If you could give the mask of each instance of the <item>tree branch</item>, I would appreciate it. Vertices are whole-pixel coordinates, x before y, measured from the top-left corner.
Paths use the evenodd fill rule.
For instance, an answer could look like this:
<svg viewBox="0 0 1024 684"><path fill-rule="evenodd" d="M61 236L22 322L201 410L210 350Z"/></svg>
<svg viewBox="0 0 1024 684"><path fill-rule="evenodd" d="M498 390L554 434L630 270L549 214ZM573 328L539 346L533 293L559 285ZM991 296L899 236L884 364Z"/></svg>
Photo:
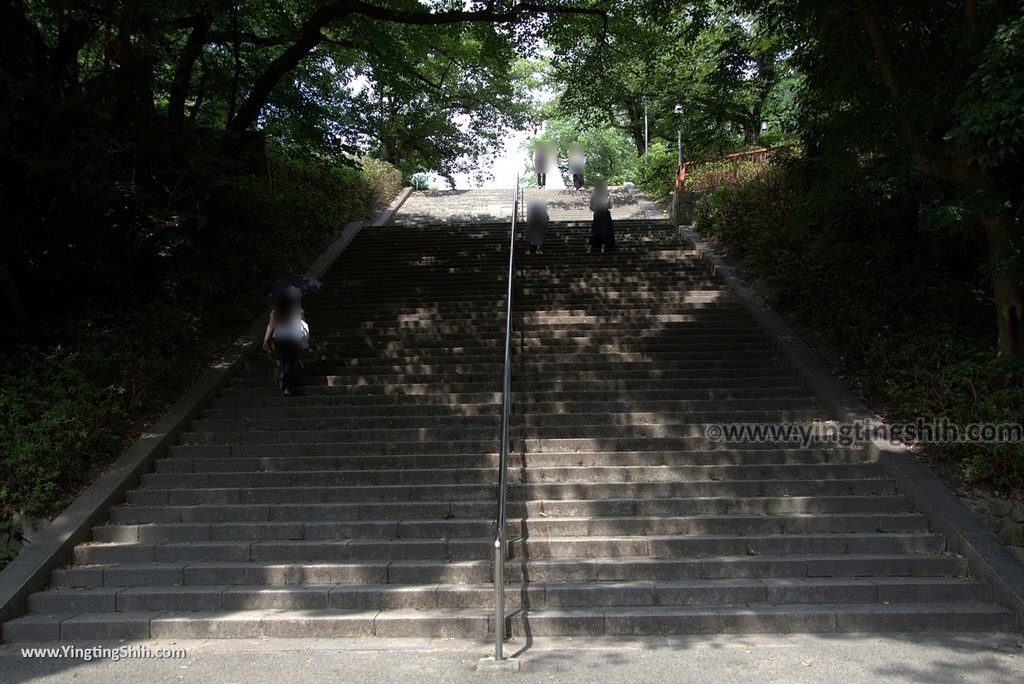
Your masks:
<svg viewBox="0 0 1024 684"><path fill-rule="evenodd" d="M193 27L179 56L170 88L168 97L167 122L168 128L172 130L179 130L184 126L185 118L185 101L187 97L195 64L202 52L204 46L207 42L209 29L214 20L214 14L210 12L203 12L194 17Z"/></svg>
<svg viewBox="0 0 1024 684"><path fill-rule="evenodd" d="M415 25L439 25L474 22L481 23L508 23L527 15L551 14L588 15L602 18L606 30L608 16L605 11L597 8L563 6L532 2L520 2L503 12L494 11L493 2L487 4L487 9L475 11L451 11L434 13L430 12L399 10L381 7L358 0L351 0L347 13L356 14L395 23Z"/></svg>
<svg viewBox="0 0 1024 684"><path fill-rule="evenodd" d="M261 36L247 32L240 31L236 34L235 32L220 31L216 32L210 32L207 37L207 44L224 44L236 42L263 47L269 47L280 46L286 44L295 38L295 36L285 35Z"/></svg>
<svg viewBox="0 0 1024 684"><path fill-rule="evenodd" d="M304 22L294 43L270 63L254 84L247 98L227 125L228 130L238 132L246 130L254 123L273 90L283 77L292 70L323 40L322 29L351 15L359 15L393 23L424 26L463 23L509 23L528 15L551 14L586 15L602 18L603 33L607 32L608 17L604 11L596 8L551 5L529 1L519 2L503 12L496 12L490 3L485 10L437 12L398 10L380 7L358 0L340 0L321 7Z"/></svg>

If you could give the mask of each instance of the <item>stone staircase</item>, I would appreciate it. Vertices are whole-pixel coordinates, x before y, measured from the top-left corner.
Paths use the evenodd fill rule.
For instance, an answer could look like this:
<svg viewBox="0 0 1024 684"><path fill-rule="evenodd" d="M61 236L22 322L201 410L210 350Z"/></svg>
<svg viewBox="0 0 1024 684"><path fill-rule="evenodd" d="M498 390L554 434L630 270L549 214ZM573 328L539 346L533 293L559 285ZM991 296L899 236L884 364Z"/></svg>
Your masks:
<svg viewBox="0 0 1024 684"><path fill-rule="evenodd" d="M707 423L825 420L826 410L723 285L709 276L683 239L667 225L648 221L619 221L617 253L586 254L584 224L553 224L543 255L520 255L515 306L508 608L510 633L530 635L1012 629L1012 613L989 602L989 587L968 577L965 559L946 553L946 543L862 450L713 442L704 437ZM493 632L492 565L502 358L507 224L411 224L363 229L324 279L325 289L305 302L315 344L305 356L300 395L284 399L273 386L273 362L256 356L194 423L191 430L75 553L72 564L53 573L51 589L30 596L30 614L3 625L6 641L115 638L298 637L319 636L484 637Z"/></svg>

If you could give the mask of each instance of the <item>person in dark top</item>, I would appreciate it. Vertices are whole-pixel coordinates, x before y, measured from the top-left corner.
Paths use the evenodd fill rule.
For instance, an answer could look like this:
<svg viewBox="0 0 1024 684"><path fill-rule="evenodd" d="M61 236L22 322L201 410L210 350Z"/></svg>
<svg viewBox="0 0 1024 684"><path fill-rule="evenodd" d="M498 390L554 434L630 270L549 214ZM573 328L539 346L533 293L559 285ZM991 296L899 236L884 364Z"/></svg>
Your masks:
<svg viewBox="0 0 1024 684"><path fill-rule="evenodd" d="M282 373L281 388L284 396L292 396L296 382L296 368L300 351L308 348L309 328L303 317L301 305L301 292L293 287L285 290L276 296L273 302L268 323L263 340L263 350L276 352L282 363Z"/></svg>

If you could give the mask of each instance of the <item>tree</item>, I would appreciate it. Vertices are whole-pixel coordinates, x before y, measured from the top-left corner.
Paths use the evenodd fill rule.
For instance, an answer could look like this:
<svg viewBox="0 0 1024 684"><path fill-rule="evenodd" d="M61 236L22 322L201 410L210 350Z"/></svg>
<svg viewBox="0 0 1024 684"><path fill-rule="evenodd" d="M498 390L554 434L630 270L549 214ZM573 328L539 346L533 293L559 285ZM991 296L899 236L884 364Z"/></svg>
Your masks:
<svg viewBox="0 0 1024 684"><path fill-rule="evenodd" d="M1016 1L937 3L923 0L888 4L857 0L848 6L797 0L755 0L743 3L795 47L794 61L807 80L800 99L801 132L809 152L826 164L860 155L885 164L904 187L922 187L931 211L957 216L955 224L986 236L997 325L997 354L1024 358L1024 299L1022 295L1022 214L1024 210L1024 148L1021 137L1021 105L1024 100L1024 64L1022 6Z"/></svg>
<svg viewBox="0 0 1024 684"><path fill-rule="evenodd" d="M539 141L551 144L562 158L567 158L572 147L577 144L583 149L587 159L585 177L592 182L594 177L601 178L613 186L636 179L637 161L633 141L618 128L607 126L596 127L583 125L580 121L571 117L562 117L557 114L557 99L542 110L539 116L546 123L544 132L528 142L529 158ZM523 176L529 180L533 178L533 167L531 163Z"/></svg>
<svg viewBox="0 0 1024 684"><path fill-rule="evenodd" d="M442 33L411 27L379 27L373 48L355 69L358 91L340 113L340 118L354 123L367 150L409 173L432 170L450 178L453 173L469 171L479 159L497 149L505 130L522 128L530 112L530 102L521 65L511 45L495 36L490 27L464 25Z"/></svg>
<svg viewBox="0 0 1024 684"><path fill-rule="evenodd" d="M645 110L649 115L651 136L675 142L675 105L684 106L683 126L688 157L715 154L759 143L762 119L769 109L775 114L777 127L790 124L786 110L774 104L780 85L793 77L786 58L790 50L751 16L739 12L727 2L691 2L668 6L654 2L621 2L610 9L608 40L588 39L566 29L558 35L562 41L555 43L554 76L564 87L560 109L590 125L614 125L635 140L638 154L643 152Z"/></svg>

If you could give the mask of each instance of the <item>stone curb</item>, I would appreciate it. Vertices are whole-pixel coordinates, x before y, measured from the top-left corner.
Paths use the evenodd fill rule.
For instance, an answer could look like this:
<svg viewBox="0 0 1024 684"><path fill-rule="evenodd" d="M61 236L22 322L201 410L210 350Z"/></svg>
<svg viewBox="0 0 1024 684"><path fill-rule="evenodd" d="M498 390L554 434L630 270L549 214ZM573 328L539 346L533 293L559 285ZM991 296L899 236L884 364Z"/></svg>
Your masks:
<svg viewBox="0 0 1024 684"><path fill-rule="evenodd" d="M205 405L255 352L267 321L261 316L224 354L221 360L205 370L197 382L133 443L55 519L28 543L0 574L0 624L27 613L27 596L48 587L52 571L70 560L73 548L91 537L92 528L108 519L108 509L123 502L126 492L139 482L143 474L152 472L154 461L164 455ZM365 222L355 221L347 224L309 269L308 274L321 277L363 227ZM409 192L403 192L375 221L389 220Z"/></svg>
<svg viewBox="0 0 1024 684"><path fill-rule="evenodd" d="M413 192L413 188L410 186L402 189L384 212L370 225L375 226L382 226L388 224L394 217L405 202Z"/></svg>
<svg viewBox="0 0 1024 684"><path fill-rule="evenodd" d="M1015 612L1018 631L1024 630L1024 566L960 499L906 447L877 439L869 445L869 454L913 501L915 508L928 518L930 526L946 535L948 550L965 557L974 576L991 586L992 600ZM700 237L690 226L680 226L680 232L691 244L714 274L721 277L779 349L826 404L833 418L844 423L861 422L872 429L882 424L864 404L823 365L811 349L790 330L783 320L768 307Z"/></svg>

